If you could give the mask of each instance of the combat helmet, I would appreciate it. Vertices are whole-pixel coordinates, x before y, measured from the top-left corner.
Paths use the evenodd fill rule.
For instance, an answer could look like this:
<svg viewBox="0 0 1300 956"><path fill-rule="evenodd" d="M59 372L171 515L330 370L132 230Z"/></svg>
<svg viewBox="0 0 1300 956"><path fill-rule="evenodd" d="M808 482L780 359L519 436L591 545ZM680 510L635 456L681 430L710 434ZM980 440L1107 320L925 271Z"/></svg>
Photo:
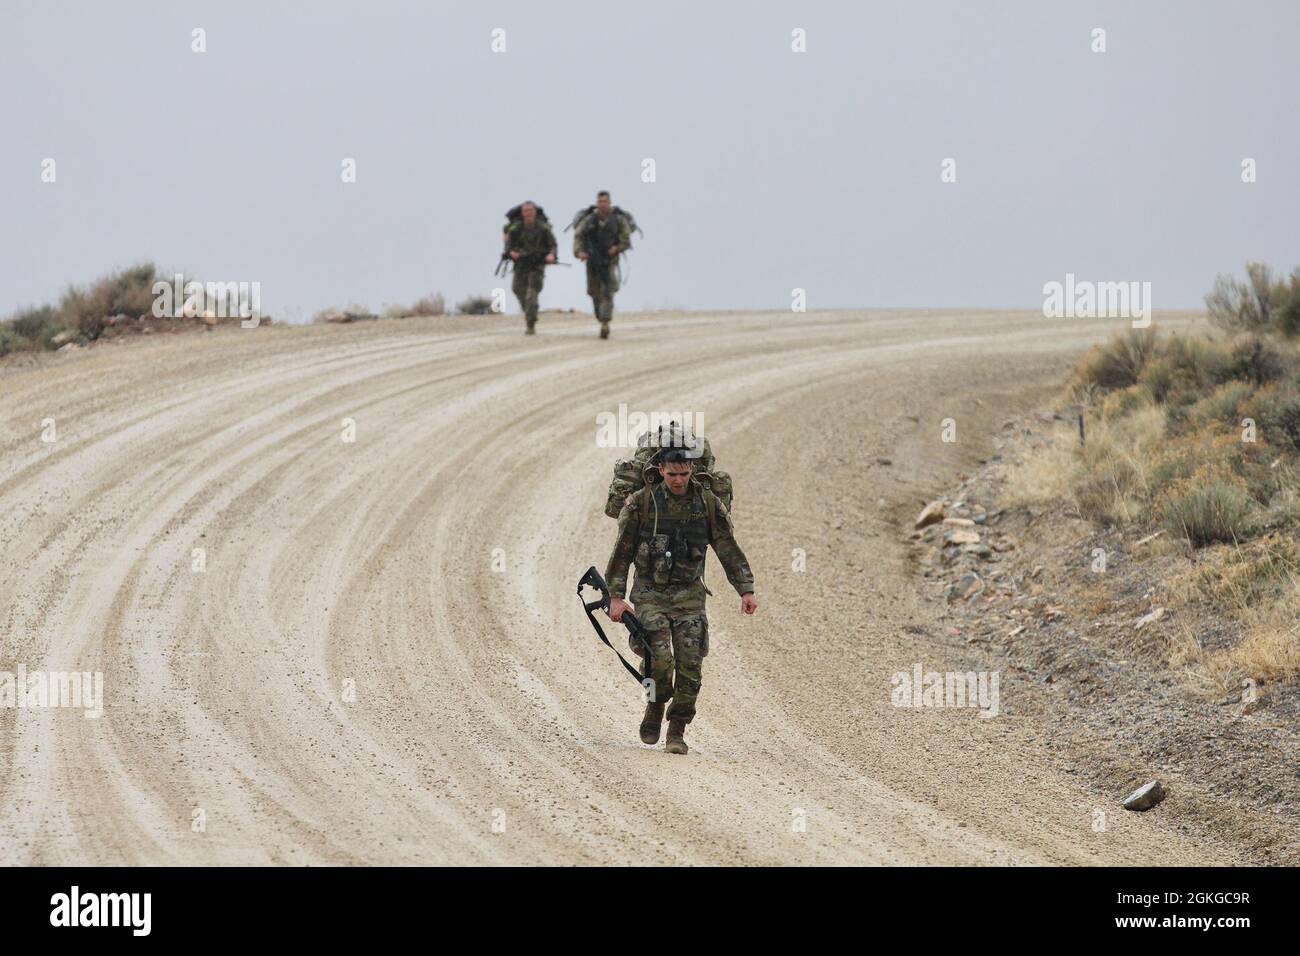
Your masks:
<svg viewBox="0 0 1300 956"><path fill-rule="evenodd" d="M692 430L674 421L670 421L656 430L643 433L638 439L638 444L641 448L658 449L651 458L662 458L665 451L672 450L674 460L698 461L705 456L706 443L695 436Z"/></svg>

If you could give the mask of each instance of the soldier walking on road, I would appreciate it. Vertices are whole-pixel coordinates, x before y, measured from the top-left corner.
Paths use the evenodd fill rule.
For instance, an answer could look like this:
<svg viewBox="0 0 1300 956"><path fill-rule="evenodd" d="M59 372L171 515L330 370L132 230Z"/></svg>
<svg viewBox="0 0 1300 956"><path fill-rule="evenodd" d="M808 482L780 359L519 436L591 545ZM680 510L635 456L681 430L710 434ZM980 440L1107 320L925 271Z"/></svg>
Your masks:
<svg viewBox="0 0 1300 956"><path fill-rule="evenodd" d="M600 323L600 338L609 338L614 296L620 285L618 259L621 254L631 248L631 235L635 226L629 215L611 204L610 192L603 190L597 194L597 203L578 218L574 239L574 255L587 264L587 293L592 299L594 312Z"/></svg>
<svg viewBox="0 0 1300 956"><path fill-rule="evenodd" d="M643 743L657 744L667 699L672 699L665 749L669 753L686 754L685 727L694 717L702 679L702 662L708 651L708 625L705 609L706 590L703 578L707 546L712 546L732 586L741 597L741 612L752 615L756 609L753 576L746 557L734 539L732 521L724 504L693 477L696 449L667 447L661 452L658 468L662 481L647 485L633 494L621 509L617 539L605 575L611 595L609 617L619 623L625 610L633 609L649 635L651 660L643 663L642 673L652 677L652 692L639 731ZM637 569L630 603L624 600L630 566Z"/></svg>
<svg viewBox="0 0 1300 956"><path fill-rule="evenodd" d="M514 274L512 289L526 317L526 334L535 334L539 296L544 284L545 266L556 262L557 241L548 221L533 202L527 200L519 208L518 218L511 216L504 233L504 254L513 261Z"/></svg>

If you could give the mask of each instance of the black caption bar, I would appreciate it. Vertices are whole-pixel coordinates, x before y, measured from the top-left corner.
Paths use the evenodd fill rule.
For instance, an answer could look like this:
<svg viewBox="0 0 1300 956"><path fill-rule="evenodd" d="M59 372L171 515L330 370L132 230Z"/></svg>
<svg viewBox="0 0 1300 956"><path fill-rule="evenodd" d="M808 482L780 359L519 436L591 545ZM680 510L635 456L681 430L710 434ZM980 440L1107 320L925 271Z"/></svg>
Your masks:
<svg viewBox="0 0 1300 956"><path fill-rule="evenodd" d="M538 934L580 924L585 932L606 919L624 920L637 899L653 907L686 907L679 913L702 930L715 922L733 944L749 936L758 941L782 925L797 925L816 933L871 933L901 926L932 927L948 940L962 939L962 926L980 935L998 931L1052 931L1070 938L1184 939L1193 933L1227 943L1282 932L1290 902L1288 871L1264 869L884 869L683 871L552 869L242 868L18 868L0 871L0 919L7 943L38 936L51 943L74 932L81 944L99 936L130 945L150 941L345 943L473 925L493 939L536 943Z"/></svg>

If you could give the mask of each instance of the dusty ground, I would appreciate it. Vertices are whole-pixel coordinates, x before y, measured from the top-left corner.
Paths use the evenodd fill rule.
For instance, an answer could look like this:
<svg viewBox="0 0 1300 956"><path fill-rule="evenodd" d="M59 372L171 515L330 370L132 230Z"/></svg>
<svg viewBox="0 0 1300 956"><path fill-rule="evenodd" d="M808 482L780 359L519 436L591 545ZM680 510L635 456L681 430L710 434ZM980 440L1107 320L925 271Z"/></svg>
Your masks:
<svg viewBox="0 0 1300 956"><path fill-rule="evenodd" d="M1021 706L1017 681L1003 682L1000 716L983 720L971 709L903 709L889 703L893 672L971 665L972 648L944 633L941 608L918 585L902 526L922 499L985 456L997 425L1052 390L1082 347L1113 332L1117 323L995 313L620 315L611 342L597 342L591 318L543 316L539 337L524 338L517 318L410 320L340 327L239 330L79 352L0 371L0 668L103 671L106 714L94 721L71 709L0 710L0 861L7 863L1253 863L1232 832L1207 832L1172 800L1144 816L1117 810L1117 797L1067 773L1045 746L1042 708ZM701 412L720 463L736 478L736 529L758 576L759 614L745 619L728 592L712 601L712 639L688 758L639 745L637 690L590 630L573 591L583 569L606 561L615 525L600 510L615 450L596 447L596 414L628 407ZM957 442L940 441L942 419L956 420ZM793 549L806 551L807 571L792 571ZM54 419L57 441L42 442L43 420ZM206 571L193 571L194 548L206 549ZM355 420L355 443L342 441L344 419Z"/></svg>

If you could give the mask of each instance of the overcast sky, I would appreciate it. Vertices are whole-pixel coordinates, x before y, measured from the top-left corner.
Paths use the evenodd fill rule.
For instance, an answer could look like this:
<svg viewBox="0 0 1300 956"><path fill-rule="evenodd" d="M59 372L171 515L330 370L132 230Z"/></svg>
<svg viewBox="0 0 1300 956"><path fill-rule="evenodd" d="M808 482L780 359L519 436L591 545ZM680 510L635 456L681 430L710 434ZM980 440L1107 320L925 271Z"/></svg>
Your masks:
<svg viewBox="0 0 1300 956"><path fill-rule="evenodd" d="M0 311L54 299L64 287L144 259L218 281L260 281L265 313L300 321L326 305L403 303L439 289L452 299L492 289L504 210L524 197L540 201L560 226L603 187L642 224L618 308L790 308L792 288L806 288L808 307L1041 307L1043 284L1071 272L1087 280L1150 280L1155 308L1198 307L1215 274L1259 258L1287 271L1300 263L1300 4L1293 2L1042 3L798 2L508 3L28 2L0 0ZM588 307L581 269L549 269L542 307ZM1243 158L1256 160L1258 182L1241 182ZM956 159L957 182L941 183L941 162ZM357 182L341 182L343 159L356 159ZM193 29L206 30L206 53L191 52ZM55 159L57 182L40 182L44 159ZM806 53L791 51L794 29L806 30ZM1106 53L1091 52L1096 27L1105 28ZM505 53L491 50L495 28L505 30ZM641 181L645 158L655 161L655 182Z"/></svg>

